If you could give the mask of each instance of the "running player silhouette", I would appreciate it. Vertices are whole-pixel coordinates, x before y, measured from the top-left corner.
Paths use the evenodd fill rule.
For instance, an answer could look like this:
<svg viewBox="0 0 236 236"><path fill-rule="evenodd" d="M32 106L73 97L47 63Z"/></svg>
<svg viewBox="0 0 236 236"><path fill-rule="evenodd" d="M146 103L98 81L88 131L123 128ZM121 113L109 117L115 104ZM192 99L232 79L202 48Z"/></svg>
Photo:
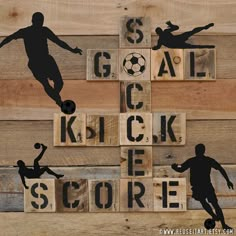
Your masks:
<svg viewBox="0 0 236 236"><path fill-rule="evenodd" d="M66 43L60 39L48 28L43 26L44 18L43 14L39 12L35 12L32 17L32 25L28 27L21 29L9 36L4 39L0 44L0 48L13 40L19 39L23 39L25 47L26 53L29 59L28 66L31 71L36 79L43 85L44 89L48 95L55 101L58 106L62 107L62 102L61 98L60 93L63 87L63 81L58 67L53 57L49 53L47 39L51 40L53 42L59 46L73 53L77 53L82 54L82 50L77 47L73 49ZM54 87L50 85L49 80L52 80L54 84Z"/></svg>
<svg viewBox="0 0 236 236"><path fill-rule="evenodd" d="M179 29L179 26L175 25L174 25L169 21L165 23L168 25L167 29L162 30L159 26L155 29L156 33L159 37L157 44L157 45L152 48L153 50L157 50L161 48L162 45L167 47L170 48L213 48L216 46L210 45L192 45L188 43L184 42L186 41L192 36L197 33L203 30L206 30L215 25L211 23L205 26L195 28L191 31L186 32L178 35L174 35L171 33Z"/></svg>
<svg viewBox="0 0 236 236"><path fill-rule="evenodd" d="M47 148L46 146L42 144L36 143L35 146L36 149L38 149L42 146L42 150L40 154L35 158L34 162L34 166L33 168L29 168L25 166L25 163L21 160L17 161L17 166L18 164L19 169L18 173L20 174L22 182L25 188L28 189L28 186L26 186L25 179L25 177L30 178L28 179L39 178L46 172L50 175L52 175L56 177L58 179L64 176L64 175L57 174L54 172L48 167L40 167L39 162L43 156Z"/></svg>
<svg viewBox="0 0 236 236"><path fill-rule="evenodd" d="M192 197L196 200L200 202L205 210L209 213L213 220L217 221L221 220L222 228L225 229L233 229L228 226L225 222L223 213L220 207L216 196L214 187L212 185L210 175L212 167L217 170L222 174L226 181L229 189L233 189L233 183L229 179L226 172L219 163L212 158L208 157L204 155L205 151L205 146L202 144L198 144L195 148L196 156L187 160L182 165L173 164L172 167L175 171L179 172L183 172L190 168L190 181L192 188ZM212 205L215 210L215 214L211 206Z"/></svg>

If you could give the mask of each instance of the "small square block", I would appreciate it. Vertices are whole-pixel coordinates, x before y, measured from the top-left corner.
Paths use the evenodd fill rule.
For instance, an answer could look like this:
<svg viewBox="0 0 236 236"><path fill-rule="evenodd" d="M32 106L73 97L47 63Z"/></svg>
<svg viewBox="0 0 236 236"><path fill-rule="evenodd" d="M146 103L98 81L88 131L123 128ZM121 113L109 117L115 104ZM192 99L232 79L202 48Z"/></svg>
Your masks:
<svg viewBox="0 0 236 236"><path fill-rule="evenodd" d="M139 179L133 178L135 179L120 179L120 211L123 212L149 212L153 211L153 183L152 178L147 179Z"/></svg>
<svg viewBox="0 0 236 236"><path fill-rule="evenodd" d="M184 178L154 178L153 180L154 202L154 211L160 212L169 211L186 211L186 203L187 199L186 188L186 179Z"/></svg>
<svg viewBox="0 0 236 236"><path fill-rule="evenodd" d="M119 52L119 80L124 81L131 81L129 80L136 81L144 80L146 81L150 81L150 49L120 49Z"/></svg>
<svg viewBox="0 0 236 236"><path fill-rule="evenodd" d="M120 145L152 145L152 114L150 113L124 113L120 114Z"/></svg>
<svg viewBox="0 0 236 236"><path fill-rule="evenodd" d="M115 212L119 211L119 180L89 180L89 211L92 212Z"/></svg>
<svg viewBox="0 0 236 236"><path fill-rule="evenodd" d="M66 115L62 113L57 113L59 114L54 114L54 131L53 129L54 135L54 146L84 146L86 143L86 114L80 113L75 113L72 115Z"/></svg>
<svg viewBox="0 0 236 236"><path fill-rule="evenodd" d="M150 17L130 17L126 16L121 19L119 38L120 48L150 48L151 46L151 21Z"/></svg>
<svg viewBox="0 0 236 236"><path fill-rule="evenodd" d="M183 49L161 49L157 50L152 50L151 53L151 79L152 81L163 80L182 80L184 79L183 75L184 71L184 64Z"/></svg>
<svg viewBox="0 0 236 236"><path fill-rule="evenodd" d="M55 189L55 180L53 179L26 179L26 185L30 188L28 189L24 189L24 212L56 212L56 208Z"/></svg>
<svg viewBox="0 0 236 236"><path fill-rule="evenodd" d="M121 147L121 155L120 162L121 174L121 178L151 178L152 176L153 165L152 160L152 147L142 146L138 146L136 147L133 146L129 147Z"/></svg>
<svg viewBox="0 0 236 236"><path fill-rule="evenodd" d="M184 49L184 79L187 80L213 80L213 82L216 78L216 50L214 49L210 49L204 48L206 49Z"/></svg>
<svg viewBox="0 0 236 236"><path fill-rule="evenodd" d="M153 145L173 145L171 146L180 145L184 145L186 142L186 114L184 113L166 113L156 112L151 114L153 114L153 127L152 125L153 132Z"/></svg>
<svg viewBox="0 0 236 236"><path fill-rule="evenodd" d="M78 179L72 179L68 180L64 179L59 179L61 180L56 180L56 196L57 212L88 212L89 206L89 199L88 184L88 180Z"/></svg>
<svg viewBox="0 0 236 236"><path fill-rule="evenodd" d="M120 82L120 111L121 113L128 112L151 112L151 82L145 81L124 81Z"/></svg>
<svg viewBox="0 0 236 236"><path fill-rule="evenodd" d="M87 80L90 81L97 81L95 80L105 81L118 80L118 50L116 49L88 49L87 52Z"/></svg>
<svg viewBox="0 0 236 236"><path fill-rule="evenodd" d="M87 130L87 138L86 145L89 146L119 146L119 114L109 115L93 115L87 114L87 126L86 124Z"/></svg>

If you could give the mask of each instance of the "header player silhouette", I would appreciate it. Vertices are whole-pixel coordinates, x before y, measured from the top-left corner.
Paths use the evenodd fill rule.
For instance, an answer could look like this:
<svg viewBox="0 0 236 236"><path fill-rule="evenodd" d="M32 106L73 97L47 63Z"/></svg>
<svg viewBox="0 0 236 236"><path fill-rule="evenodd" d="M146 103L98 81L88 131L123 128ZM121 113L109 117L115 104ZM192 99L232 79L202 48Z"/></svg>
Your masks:
<svg viewBox="0 0 236 236"><path fill-rule="evenodd" d="M25 166L25 163L21 160L17 161L17 166L18 164L19 169L18 173L20 174L22 182L25 188L28 189L28 187L25 182L25 177L30 178L28 179L39 178L46 172L50 175L52 175L56 177L58 179L64 176L64 175L57 174L54 172L48 167L40 167L39 162L43 156L47 148L46 146L42 144L37 143L33 146L37 149L41 149L39 148L42 147L42 150L40 154L35 159L33 168L29 168Z"/></svg>
<svg viewBox="0 0 236 236"><path fill-rule="evenodd" d="M210 215L215 222L220 220L223 229L233 229L228 226L225 222L223 213L220 207L216 196L214 187L212 185L210 175L212 167L217 170L222 174L226 181L229 189L233 189L233 183L229 179L226 172L220 164L212 158L208 157L204 155L205 151L205 146L202 144L198 144L195 148L196 156L187 160L182 165L173 164L172 167L175 171L179 172L183 172L190 168L190 181L192 188L192 196L195 200L200 201L203 207ZM212 209L209 203L212 205L215 210L215 214Z"/></svg>
<svg viewBox="0 0 236 236"><path fill-rule="evenodd" d="M32 25L28 27L21 29L9 36L4 39L0 44L0 48L13 40L19 39L23 39L25 47L26 53L29 59L28 66L31 71L36 79L43 85L44 89L48 95L55 101L58 106L62 107L63 103L61 99L60 92L63 87L63 81L58 67L53 57L49 53L47 39L51 40L53 42L59 46L73 53L78 53L82 56L82 50L77 47L73 49L66 43L60 39L48 28L43 26L44 21L44 17L42 13L37 12L32 15ZM52 80L54 84L54 88L50 85L49 80Z"/></svg>
<svg viewBox="0 0 236 236"><path fill-rule="evenodd" d="M192 31L185 32L181 34L177 35L174 35L171 33L179 29L179 26L175 25L174 25L169 21L165 23L168 25L167 29L162 30L160 27L157 27L155 31L159 38L157 42L157 45L152 48L153 50L157 50L161 48L162 45L167 47L170 48L213 48L216 46L210 45L192 45L189 43L184 42L187 41L190 37L199 32L203 30L206 30L215 25L211 23L205 26L201 27L194 28Z"/></svg>

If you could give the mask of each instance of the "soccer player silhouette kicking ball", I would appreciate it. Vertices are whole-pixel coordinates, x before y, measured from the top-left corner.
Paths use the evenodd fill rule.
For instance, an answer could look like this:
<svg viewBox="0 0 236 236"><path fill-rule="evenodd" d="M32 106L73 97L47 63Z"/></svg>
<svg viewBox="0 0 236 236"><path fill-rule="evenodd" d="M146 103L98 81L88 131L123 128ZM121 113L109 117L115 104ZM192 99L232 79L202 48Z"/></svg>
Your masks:
<svg viewBox="0 0 236 236"><path fill-rule="evenodd" d="M162 30L160 27L157 27L155 31L159 38L157 42L157 45L152 48L153 50L157 50L161 48L162 45L167 47L170 48L212 48L216 47L213 45L192 45L189 43L184 42L189 39L189 38L195 34L200 32L200 31L209 29L211 27L215 24L211 23L205 26L201 27L194 28L192 31L185 32L181 34L177 35L174 35L171 33L179 29L179 26L175 25L174 25L169 21L165 23L168 25L167 29Z"/></svg>
<svg viewBox="0 0 236 236"><path fill-rule="evenodd" d="M209 229L215 227L215 221L220 221L223 229L233 229L225 223L224 216L222 210L219 205L218 202L213 185L212 186L210 175L212 167L217 170L222 174L226 181L229 189L233 189L233 183L229 179L226 172L219 163L212 158L208 157L204 155L205 151L205 146L202 144L198 144L195 148L196 156L187 160L182 165L173 164L172 167L175 171L179 172L183 172L190 168L190 181L192 188L192 196L195 200L199 201L204 209L209 213L212 218L205 221L205 227ZM215 210L215 214L211 206L212 205Z"/></svg>
<svg viewBox="0 0 236 236"><path fill-rule="evenodd" d="M33 168L29 168L25 166L25 163L21 160L17 161L17 166L18 164L19 169L18 173L20 174L22 182L25 188L28 189L28 185L27 187L25 181L25 177L26 177L30 179L39 178L46 172L50 175L52 175L56 177L58 179L64 176L64 175L57 174L54 172L48 167L40 167L39 162L43 156L47 148L46 146L42 144L37 143L33 146L37 149L41 149L39 148L42 147L42 150L40 154L35 159Z"/></svg>
<svg viewBox="0 0 236 236"><path fill-rule="evenodd" d="M82 50L77 47L73 49L66 43L60 39L48 28L43 26L44 18L43 14L39 12L35 12L32 17L32 25L28 27L21 29L9 36L4 39L0 44L0 48L13 40L19 39L23 39L25 47L26 53L29 59L28 66L32 72L34 76L43 86L46 92L56 103L60 107L63 112L67 114L71 114L75 111L76 107L74 102L70 100L62 101L60 94L63 87L63 81L58 67L53 57L49 53L47 39L51 40L53 42L59 46L73 53L78 53L82 56ZM53 80L54 86L50 86L49 80Z"/></svg>

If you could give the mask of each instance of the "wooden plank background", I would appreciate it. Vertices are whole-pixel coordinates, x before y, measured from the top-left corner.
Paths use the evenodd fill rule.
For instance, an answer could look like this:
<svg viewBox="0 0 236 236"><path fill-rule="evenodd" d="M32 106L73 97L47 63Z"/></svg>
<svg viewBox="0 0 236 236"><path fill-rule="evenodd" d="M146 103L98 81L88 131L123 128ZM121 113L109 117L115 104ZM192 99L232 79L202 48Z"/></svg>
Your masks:
<svg viewBox="0 0 236 236"><path fill-rule="evenodd" d="M84 52L82 56L70 53L49 42L50 53L56 59L65 83L62 93L63 99L73 99L77 104L79 112L98 113L120 113L119 82L86 82L86 50L95 48L104 49L119 49L118 35L121 16L150 16L152 24L152 46L156 43L157 38L154 33L156 26L165 27L165 22L170 20L180 26L179 33L210 22L216 23L214 27L193 37L190 43L199 44L216 44L216 82L152 82L152 111L178 111L187 113L187 144L182 147L153 147L154 177L188 177L188 173L180 174L171 170L170 165L175 162L180 163L194 155L194 146L200 142L206 144L207 154L222 163L233 182L236 186L236 159L235 155L236 145L236 52L236 23L235 19L236 4L234 0L219 1L191 0L187 1L173 0L115 0L73 1L41 0L33 2L28 0L0 1L0 42L6 36L23 27L30 25L32 13L41 10L45 16L45 24L70 45L81 47ZM9 212L0 214L0 235L64 235L117 235L159 235L159 228L202 228L207 215L196 201L191 198L191 190L188 184L188 211L184 213L128 213L96 214L92 213L74 214L23 214L23 189L17 172L16 161L22 159L30 166L39 152L32 147L36 141L47 145L48 149L41 163L50 166L59 173L64 173L66 177L96 179L111 178L120 179L120 147L114 147L53 147L53 113L60 111L45 93L42 87L33 77L27 66L28 62L22 41L18 40L0 49L0 150L0 211ZM223 208L229 225L236 228L236 192L228 189L222 176L213 170L212 179L220 204Z"/></svg>
<svg viewBox="0 0 236 236"><path fill-rule="evenodd" d="M4 36L21 27L29 24L33 12L40 11L44 13L45 17L45 23L51 28L56 31L58 35L112 35L118 35L120 18L125 15L132 16L147 16L151 17L152 23L152 33L157 25L163 27L166 21L171 20L179 25L182 32L191 29L197 25L205 25L210 21L214 22L217 26L202 34L234 34L236 31L235 22L232 21L235 18L236 4L234 0L228 0L222 1L214 0L210 1L200 0L197 4L195 0L184 1L172 0L163 1L159 0L130 0L121 1L119 0L72 1L74 0L62 1L55 1L43 0L32 3L30 0L14 1L8 1L0 0L1 9L0 20L0 34Z"/></svg>

